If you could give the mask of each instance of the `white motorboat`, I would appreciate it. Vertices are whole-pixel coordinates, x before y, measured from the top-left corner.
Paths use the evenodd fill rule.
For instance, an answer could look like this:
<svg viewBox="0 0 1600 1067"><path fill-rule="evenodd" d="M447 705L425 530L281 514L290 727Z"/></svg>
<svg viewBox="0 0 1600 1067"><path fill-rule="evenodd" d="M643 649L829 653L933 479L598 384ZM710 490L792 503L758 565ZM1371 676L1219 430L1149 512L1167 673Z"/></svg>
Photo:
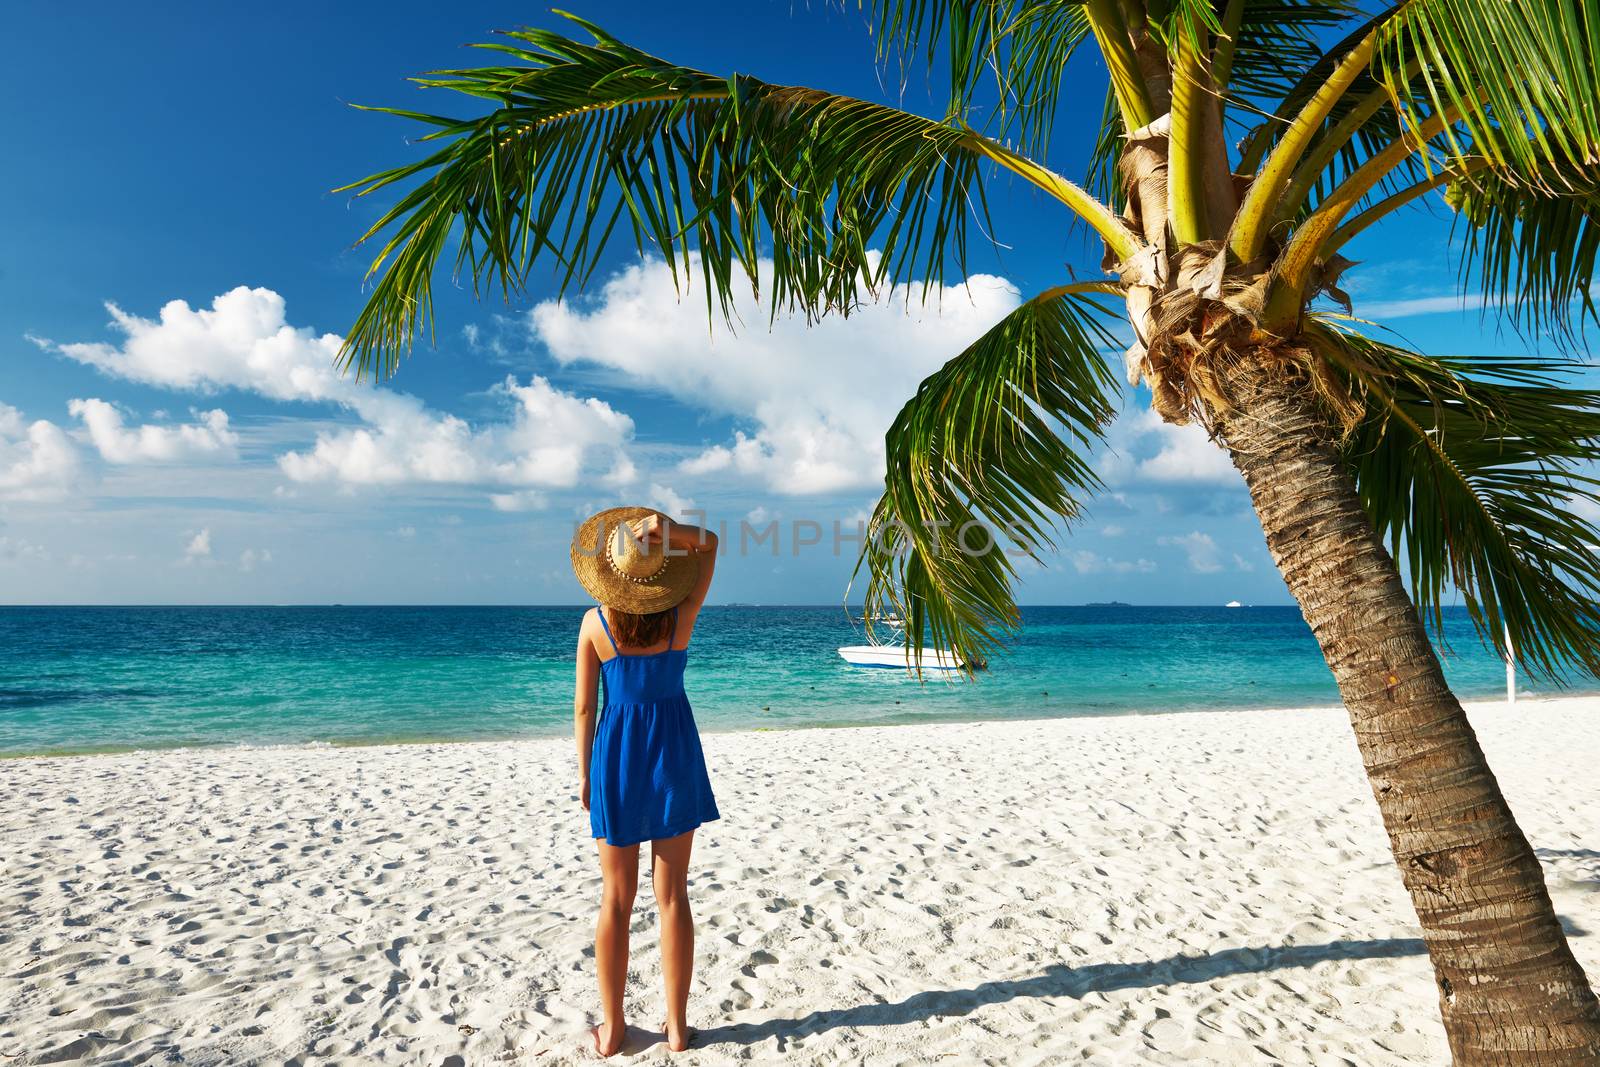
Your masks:
<svg viewBox="0 0 1600 1067"><path fill-rule="evenodd" d="M1242 604L1237 601L1230 601L1224 606L1227 608L1241 608Z"/></svg>
<svg viewBox="0 0 1600 1067"><path fill-rule="evenodd" d="M952 652L936 649L924 649L919 658L909 654L903 647L883 645L842 646L838 651L840 656L854 666L881 668L898 668L903 670L912 667L927 671L959 671L962 667L962 661Z"/></svg>

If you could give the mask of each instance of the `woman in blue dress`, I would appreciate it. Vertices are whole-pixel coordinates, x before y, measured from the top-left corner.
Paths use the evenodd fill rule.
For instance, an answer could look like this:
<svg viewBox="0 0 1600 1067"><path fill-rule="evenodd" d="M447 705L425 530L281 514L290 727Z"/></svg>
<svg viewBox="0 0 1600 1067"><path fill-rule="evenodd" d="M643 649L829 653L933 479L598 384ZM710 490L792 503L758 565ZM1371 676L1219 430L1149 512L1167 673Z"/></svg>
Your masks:
<svg viewBox="0 0 1600 1067"><path fill-rule="evenodd" d="M693 963L693 924L687 897L687 874L695 828L719 817L683 681L688 645L713 575L717 545L715 534L695 526L674 523L653 509L630 507L602 511L581 525L572 545L573 571L600 606L585 613L576 653L575 725L583 804L589 812L603 876L603 894L596 932L596 966L604 1021L592 1031L596 1052L606 1057L621 1049L626 1032L622 1001L627 969L630 917L638 882L639 845L651 843L652 882L660 913L662 962L666 1004L665 1039L673 1052L686 1049L692 1036L685 1017Z"/></svg>

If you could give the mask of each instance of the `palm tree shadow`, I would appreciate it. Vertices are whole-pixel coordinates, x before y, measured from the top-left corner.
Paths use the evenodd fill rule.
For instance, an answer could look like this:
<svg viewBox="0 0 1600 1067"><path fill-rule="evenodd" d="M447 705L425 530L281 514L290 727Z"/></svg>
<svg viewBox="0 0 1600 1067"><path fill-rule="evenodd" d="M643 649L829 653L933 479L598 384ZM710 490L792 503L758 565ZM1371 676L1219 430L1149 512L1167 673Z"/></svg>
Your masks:
<svg viewBox="0 0 1600 1067"><path fill-rule="evenodd" d="M695 1045L699 1047L725 1042L750 1046L774 1037L782 1053L790 1039L809 1036L837 1028L904 1024L944 1016L963 1016L978 1008L1023 997L1083 997L1086 993L1183 983L1205 982L1228 976L1310 966L1327 961L1392 958L1426 954L1421 939L1398 938L1367 941L1337 941L1325 944L1229 949L1201 956L1176 956L1140 963L1106 963L1075 967L1054 964L1037 976L1017 980L982 983L970 989L927 991L902 1000L818 1011L796 1018L783 1018L748 1024L733 1024L700 1030Z"/></svg>

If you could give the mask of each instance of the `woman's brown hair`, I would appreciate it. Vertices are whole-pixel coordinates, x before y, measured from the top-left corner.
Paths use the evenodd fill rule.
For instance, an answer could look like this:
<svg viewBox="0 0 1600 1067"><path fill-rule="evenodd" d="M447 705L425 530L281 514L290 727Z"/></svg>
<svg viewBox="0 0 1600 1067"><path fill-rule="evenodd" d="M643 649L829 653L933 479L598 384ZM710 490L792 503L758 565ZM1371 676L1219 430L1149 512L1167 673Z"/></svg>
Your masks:
<svg viewBox="0 0 1600 1067"><path fill-rule="evenodd" d="M619 610L613 607L605 607L604 614L614 640L620 648L643 648L652 646L666 640L671 628L673 609L643 614L635 614Z"/></svg>

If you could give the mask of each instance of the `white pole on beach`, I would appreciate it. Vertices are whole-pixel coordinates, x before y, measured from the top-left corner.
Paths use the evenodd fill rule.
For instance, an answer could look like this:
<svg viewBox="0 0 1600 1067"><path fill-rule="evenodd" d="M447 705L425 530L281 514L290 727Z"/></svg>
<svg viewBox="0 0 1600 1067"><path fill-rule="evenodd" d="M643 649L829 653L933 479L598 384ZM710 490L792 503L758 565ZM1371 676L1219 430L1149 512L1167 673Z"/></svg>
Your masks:
<svg viewBox="0 0 1600 1067"><path fill-rule="evenodd" d="M1506 668L1506 688L1508 705L1514 706L1516 701L1516 686L1515 653L1508 624L1505 628Z"/></svg>

